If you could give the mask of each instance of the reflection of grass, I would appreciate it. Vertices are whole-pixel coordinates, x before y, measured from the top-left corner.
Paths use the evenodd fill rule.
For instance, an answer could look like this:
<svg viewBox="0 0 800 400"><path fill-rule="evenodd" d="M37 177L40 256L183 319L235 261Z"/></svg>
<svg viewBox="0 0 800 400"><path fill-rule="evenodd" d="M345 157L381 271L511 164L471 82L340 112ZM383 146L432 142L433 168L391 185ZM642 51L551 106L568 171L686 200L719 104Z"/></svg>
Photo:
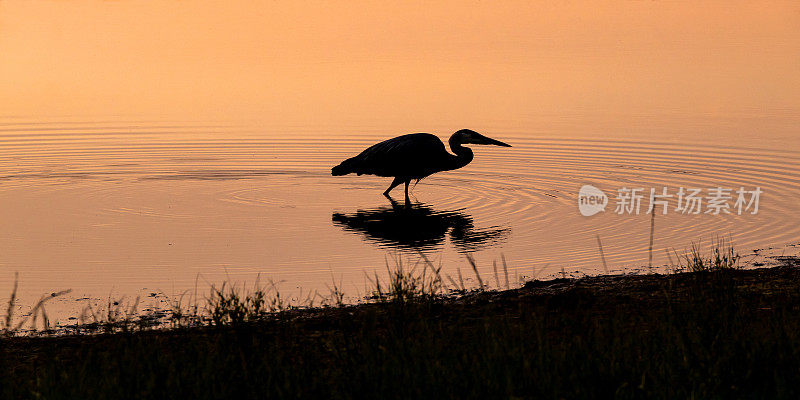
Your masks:
<svg viewBox="0 0 800 400"><path fill-rule="evenodd" d="M160 398L176 393L188 398L609 398L726 398L773 397L796 398L800 387L800 271L797 265L765 270L703 269L704 273L630 276L608 276L533 282L513 290L488 290L489 283L476 276L474 285L485 289L467 291L462 280L445 275L425 257L415 264L394 263L386 279L373 278L371 302L355 306L340 306L343 294L336 283L319 309L294 306L278 292L275 284L245 286L227 283L211 289L199 314L210 318L192 328L85 336L5 339L0 348L0 396L7 398ZM705 266L726 265L727 247L721 246L718 265L715 253L702 257ZM191 315L192 310L177 299L173 306ZM495 267L494 282L500 287L500 271ZM320 297L316 293L305 298L307 302Z"/></svg>

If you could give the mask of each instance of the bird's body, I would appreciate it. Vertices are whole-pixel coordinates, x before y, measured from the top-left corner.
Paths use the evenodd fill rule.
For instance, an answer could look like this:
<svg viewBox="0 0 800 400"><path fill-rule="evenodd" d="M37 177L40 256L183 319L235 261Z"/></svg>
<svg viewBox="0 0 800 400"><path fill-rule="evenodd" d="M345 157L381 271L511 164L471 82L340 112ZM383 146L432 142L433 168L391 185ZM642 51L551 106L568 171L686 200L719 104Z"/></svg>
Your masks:
<svg viewBox="0 0 800 400"><path fill-rule="evenodd" d="M358 175L367 174L388 177L398 177L413 180L424 178L436 172L452 169L450 159L455 157L446 151L444 144L437 136L426 133L417 133L399 136L376 144L366 149L356 156L346 160L332 170L334 176L354 173Z"/></svg>
<svg viewBox="0 0 800 400"><path fill-rule="evenodd" d="M450 147L455 155L449 153L442 142L437 136L426 133L417 133L404 135L389 139L369 147L356 156L344 161L332 169L332 175L337 176L353 173L359 175L368 174L395 178L390 186L383 194L387 196L392 189L401 183L405 183L406 200L408 197L408 186L411 180L419 180L437 172L461 168L473 160L472 150L461 144L491 144L510 147L510 145L488 138L470 130L464 129L453 134L449 141Z"/></svg>

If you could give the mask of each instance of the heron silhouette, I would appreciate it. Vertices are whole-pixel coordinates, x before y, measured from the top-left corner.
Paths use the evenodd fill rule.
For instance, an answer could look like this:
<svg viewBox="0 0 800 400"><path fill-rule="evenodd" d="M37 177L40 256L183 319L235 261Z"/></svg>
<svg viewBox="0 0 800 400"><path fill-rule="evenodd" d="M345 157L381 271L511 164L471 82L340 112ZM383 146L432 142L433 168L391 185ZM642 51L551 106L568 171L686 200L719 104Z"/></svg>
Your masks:
<svg viewBox="0 0 800 400"><path fill-rule="evenodd" d="M442 141L437 136L427 133L420 133L408 134L389 139L369 147L356 156L343 161L338 165L332 168L332 176L338 176L354 173L358 175L367 174L395 178L383 194L389 198L389 192L401 183L405 183L405 201L409 202L408 190L410 182L414 180L418 181L434 173L461 168L470 163L474 157L471 149L462 145L466 144L493 145L511 147L509 144L489 138L469 129L461 129L453 134L449 140L450 148L455 155L448 153Z"/></svg>

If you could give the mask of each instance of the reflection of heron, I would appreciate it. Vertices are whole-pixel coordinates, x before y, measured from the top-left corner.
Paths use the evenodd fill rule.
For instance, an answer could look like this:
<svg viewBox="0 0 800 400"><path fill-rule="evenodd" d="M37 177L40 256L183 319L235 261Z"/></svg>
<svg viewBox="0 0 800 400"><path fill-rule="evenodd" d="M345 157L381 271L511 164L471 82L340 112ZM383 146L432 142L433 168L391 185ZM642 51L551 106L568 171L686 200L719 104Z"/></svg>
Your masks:
<svg viewBox="0 0 800 400"><path fill-rule="evenodd" d="M389 192L401 183L405 183L405 197L408 202L408 188L411 180L420 180L434 173L463 167L473 160L473 151L461 144L471 144L494 145L512 147L507 144L484 136L468 129L463 129L454 133L449 140L450 147L455 155L448 153L443 143L437 136L426 133L409 134L396 137L376 144L363 151L358 155L348 159L332 168L332 175L337 176L355 173L359 175L370 174L379 176L394 177L392 183L384 193L387 197Z"/></svg>
<svg viewBox="0 0 800 400"><path fill-rule="evenodd" d="M390 198L393 206L367 210L359 210L353 214L333 213L332 218L333 223L342 227L346 230L363 234L367 239L388 247L422 250L428 250L441 246L448 231L452 244L463 253L473 251L495 244L505 237L509 229L496 227L480 230L474 228L472 217L461 211L437 211L423 204L418 204L401 206Z"/></svg>

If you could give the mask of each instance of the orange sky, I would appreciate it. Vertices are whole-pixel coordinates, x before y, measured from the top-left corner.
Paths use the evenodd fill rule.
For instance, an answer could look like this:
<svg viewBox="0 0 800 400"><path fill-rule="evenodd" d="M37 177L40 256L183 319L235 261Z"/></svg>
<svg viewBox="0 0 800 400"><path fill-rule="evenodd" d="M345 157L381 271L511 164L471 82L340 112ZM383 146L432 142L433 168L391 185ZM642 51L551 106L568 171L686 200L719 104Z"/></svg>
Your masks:
<svg viewBox="0 0 800 400"><path fill-rule="evenodd" d="M426 121L507 118L531 114L581 111L645 113L666 111L713 113L800 109L800 2L754 2L557 2L425 2L388 5L380 2L178 2L0 1L0 96L3 100L3 115L45 116L58 115L179 115L193 118L278 119L287 123L316 122L347 122L367 118Z"/></svg>

